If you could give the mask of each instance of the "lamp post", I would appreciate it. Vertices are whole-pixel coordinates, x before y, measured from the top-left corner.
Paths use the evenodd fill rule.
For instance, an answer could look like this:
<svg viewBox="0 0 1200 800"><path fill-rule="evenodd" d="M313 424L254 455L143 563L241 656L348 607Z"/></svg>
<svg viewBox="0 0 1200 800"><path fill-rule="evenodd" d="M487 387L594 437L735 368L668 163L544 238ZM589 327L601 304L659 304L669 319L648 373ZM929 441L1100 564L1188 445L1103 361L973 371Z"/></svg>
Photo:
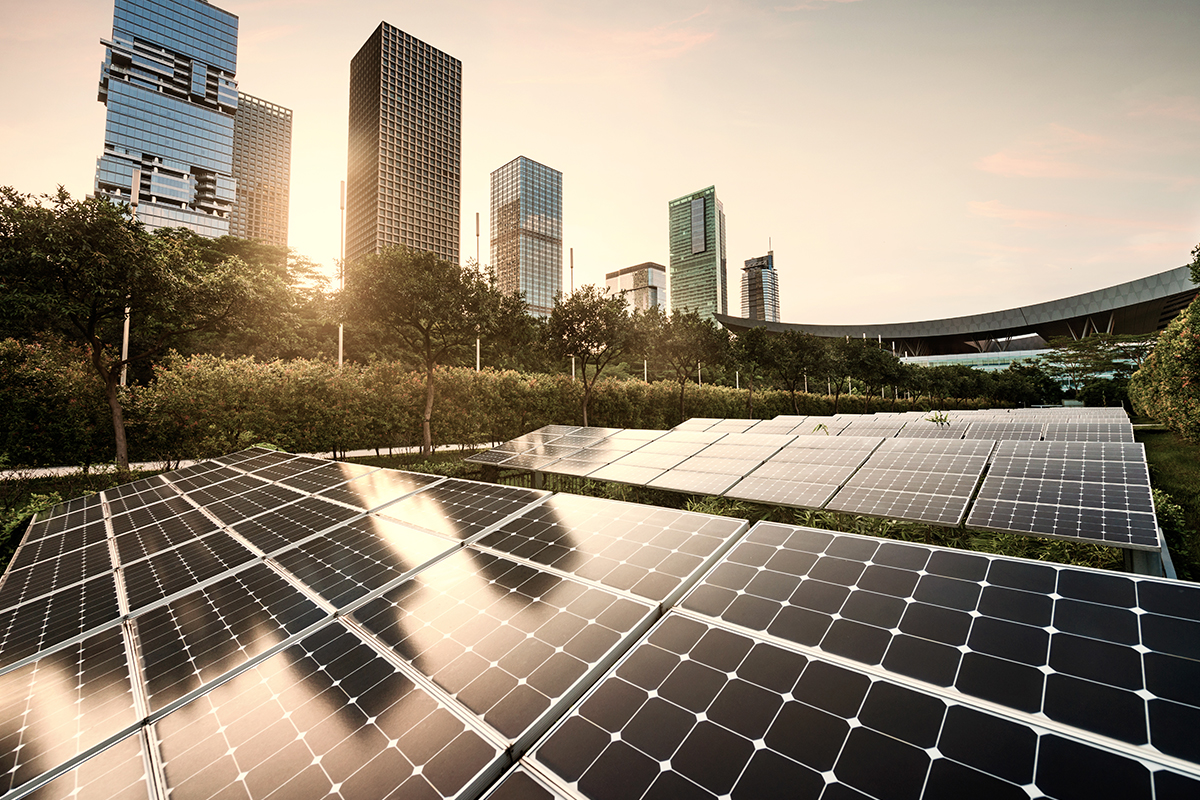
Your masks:
<svg viewBox="0 0 1200 800"><path fill-rule="evenodd" d="M122 387L127 386L127 366L130 332L131 308L129 304L130 300L128 294L125 309L121 355L121 371L119 383ZM131 219L136 222L140 190L141 172L140 167L135 167L132 172L131 181L130 207Z"/></svg>
<svg viewBox="0 0 1200 800"><path fill-rule="evenodd" d="M345 231L345 183L343 179L340 183L340 214L339 218L340 240L339 273L339 291L344 290ZM343 323L339 322L338 329L338 363L339 369L343 364L343 353L344 327Z"/></svg>

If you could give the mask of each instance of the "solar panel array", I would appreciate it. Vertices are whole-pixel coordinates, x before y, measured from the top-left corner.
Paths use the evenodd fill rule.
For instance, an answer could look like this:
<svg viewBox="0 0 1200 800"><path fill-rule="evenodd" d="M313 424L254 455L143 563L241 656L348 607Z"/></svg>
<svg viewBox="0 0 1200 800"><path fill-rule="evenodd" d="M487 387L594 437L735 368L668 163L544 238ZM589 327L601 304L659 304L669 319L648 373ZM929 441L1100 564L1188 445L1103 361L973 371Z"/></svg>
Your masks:
<svg viewBox="0 0 1200 800"><path fill-rule="evenodd" d="M777 505L830 510L955 527L965 523L976 528L1097 543L1136 550L1158 551L1161 546L1142 445L1135 443L1129 418L1119 409L1026 409L1002 412L953 412L935 417L917 413L824 417L780 417L765 421L692 419L669 431L618 430L551 426L467 459L479 463Z"/></svg>
<svg viewBox="0 0 1200 800"><path fill-rule="evenodd" d="M607 500L327 462L254 449L60 505L34 520L0 585L0 797L342 797L519 798L789 797L838 798L1051 797L1191 798L1200 791L1200 588L1183 582L1124 575L767 523L748 529L745 521ZM969 474L987 446L966 439L931 454L913 441L807 436L780 449L815 449L835 469L860 464L879 480L902 464L922 476ZM1131 474L1123 445L1049 442L1046 456L1097 451L1104 476ZM742 442L703 458L738 461L758 457ZM1066 468L1047 456L1042 472Z"/></svg>
<svg viewBox="0 0 1200 800"><path fill-rule="evenodd" d="M477 797L619 657L745 531L747 522L614 501L553 496L549 492L343 464L254 448L60 505L33 520L0 586L0 797L301 797Z"/></svg>

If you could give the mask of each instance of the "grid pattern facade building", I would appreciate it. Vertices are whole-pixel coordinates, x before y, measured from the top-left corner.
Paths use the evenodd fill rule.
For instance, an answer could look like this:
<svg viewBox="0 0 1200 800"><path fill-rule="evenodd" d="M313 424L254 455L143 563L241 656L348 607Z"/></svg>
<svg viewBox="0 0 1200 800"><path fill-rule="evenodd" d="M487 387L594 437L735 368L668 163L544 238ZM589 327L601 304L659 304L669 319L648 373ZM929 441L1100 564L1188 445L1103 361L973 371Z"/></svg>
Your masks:
<svg viewBox="0 0 1200 800"><path fill-rule="evenodd" d="M715 314L727 314L726 241L726 223L722 204L717 198L714 186L669 201L670 280L671 310L694 310L707 319Z"/></svg>
<svg viewBox="0 0 1200 800"><path fill-rule="evenodd" d="M562 173L522 156L492 172L490 179L490 235L492 264L496 271L500 290L506 293L522 292L531 314L545 317L549 315L562 290Z"/></svg>
<svg viewBox="0 0 1200 800"><path fill-rule="evenodd" d="M235 236L284 247L288 245L288 224L291 144L293 115L291 110L239 92L237 113L234 126L232 173L237 183L236 201L232 209L230 220L230 233Z"/></svg>
<svg viewBox="0 0 1200 800"><path fill-rule="evenodd" d="M390 246L404 246L457 263L459 258L461 146L461 62L383 21L351 61L346 224L346 258L350 261Z"/></svg>
<svg viewBox="0 0 1200 800"><path fill-rule="evenodd" d="M742 318L774 322L779 321L779 303L778 276L773 263L773 251L769 251L766 255L746 260L742 273L741 292L741 314Z"/></svg>
<svg viewBox="0 0 1200 800"><path fill-rule="evenodd" d="M611 294L624 294L628 303L635 309L645 311L651 308L666 306L667 282L666 267L651 261L606 274L606 286Z"/></svg>
<svg viewBox="0 0 1200 800"><path fill-rule="evenodd" d="M138 218L149 228L187 227L206 237L226 236L237 187L232 172L233 131L238 98L235 76L238 29L238 17L200 0L115 0L113 30L102 69L98 98L107 108L104 150L97 163L95 194L128 203L136 198Z"/></svg>

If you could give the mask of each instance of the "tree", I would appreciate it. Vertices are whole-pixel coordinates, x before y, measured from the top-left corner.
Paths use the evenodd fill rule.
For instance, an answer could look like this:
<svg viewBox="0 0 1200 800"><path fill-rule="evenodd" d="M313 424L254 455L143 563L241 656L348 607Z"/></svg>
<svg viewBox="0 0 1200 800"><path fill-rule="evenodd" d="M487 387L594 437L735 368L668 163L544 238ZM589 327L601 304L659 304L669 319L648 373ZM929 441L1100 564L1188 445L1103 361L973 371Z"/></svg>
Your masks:
<svg viewBox="0 0 1200 800"><path fill-rule="evenodd" d="M163 354L173 343L198 332L227 330L258 310L264 299L258 290L267 280L236 257L207 261L192 245L190 236L167 230L150 235L120 207L101 197L75 201L61 186L56 195L36 197L0 187L0 319L9 332L56 332L87 348L93 369L102 380L113 423L116 462L121 472L128 472L128 451L121 394L118 387L123 369ZM134 336L126 359L120 353L123 324L127 311Z"/></svg>
<svg viewBox="0 0 1200 800"><path fill-rule="evenodd" d="M588 426L588 411L592 392L602 370L621 354L638 346L638 326L628 312L625 298L620 295L612 295L589 284L560 300L551 313L548 325L548 332L552 348L562 357L575 357L580 361L584 391L582 401L582 418L584 427Z"/></svg>
<svg viewBox="0 0 1200 800"><path fill-rule="evenodd" d="M397 338L405 351L414 358L424 373L425 395L422 428L423 435L422 454L432 455L431 422L436 392L435 371L437 367L473 352L477 335L484 335L494 326L503 306L501 294L479 270L449 262L429 253L394 247L347 264L344 289L339 294L340 316L347 324L373 326Z"/></svg>
<svg viewBox="0 0 1200 800"><path fill-rule="evenodd" d="M822 375L822 366L826 357L827 341L807 332L788 330L772 338L771 345L774 350L772 361L772 369L781 384L787 388L791 396L794 414L800 415L797 393L801 386L805 386L809 377L816 379Z"/></svg>
<svg viewBox="0 0 1200 800"><path fill-rule="evenodd" d="M674 310L668 315L657 307L647 312L643 319L649 354L658 368L667 370L679 385L679 413L681 423L685 415L685 388L700 363L713 364L724 361L729 343L728 333L713 321L703 317L694 310Z"/></svg>
<svg viewBox="0 0 1200 800"><path fill-rule="evenodd" d="M748 417L753 419L753 395L756 378L774 367L775 353L765 328L761 327L753 327L738 334L733 338L731 351L735 364L746 378L748 385Z"/></svg>
<svg viewBox="0 0 1200 800"><path fill-rule="evenodd" d="M1061 400L1061 387L1034 362L1011 363L1005 370L994 373L995 382L993 392L993 399L1002 402L1006 402L1021 406L1056 403Z"/></svg>

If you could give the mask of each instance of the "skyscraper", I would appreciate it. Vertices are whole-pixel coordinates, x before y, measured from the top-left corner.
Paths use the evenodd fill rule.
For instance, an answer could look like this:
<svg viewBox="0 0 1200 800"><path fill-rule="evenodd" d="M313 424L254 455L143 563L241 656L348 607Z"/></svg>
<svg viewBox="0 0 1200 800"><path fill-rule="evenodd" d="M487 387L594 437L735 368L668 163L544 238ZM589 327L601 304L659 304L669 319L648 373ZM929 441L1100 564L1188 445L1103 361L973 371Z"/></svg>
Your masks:
<svg viewBox="0 0 1200 800"><path fill-rule="evenodd" d="M667 276L665 266L652 262L647 262L606 274L606 286L611 294L624 294L628 303L635 309L644 311L665 305L666 301Z"/></svg>
<svg viewBox="0 0 1200 800"><path fill-rule="evenodd" d="M236 189L232 171L233 131L238 99L236 80L238 17L200 0L115 0L112 39L106 45L98 98L107 108L104 151L97 163L95 193L128 203L136 196L138 218L150 228L183 226L211 238L227 234Z"/></svg>
<svg viewBox="0 0 1200 800"><path fill-rule="evenodd" d="M288 243L288 222L292 125L293 114L291 110L239 92L233 135L232 174L237 183L236 200L231 211L230 230L231 235L285 247Z"/></svg>
<svg viewBox="0 0 1200 800"><path fill-rule="evenodd" d="M746 260L742 273L741 290L741 314L742 318L775 322L779 321L779 306L778 275L774 268L773 259L773 251L768 251L767 255Z"/></svg>
<svg viewBox="0 0 1200 800"><path fill-rule="evenodd" d="M531 314L548 317L562 289L562 173L525 157L521 156L491 173L490 194L491 262L497 273L499 289L506 293L522 291Z"/></svg>
<svg viewBox="0 0 1200 800"><path fill-rule="evenodd" d="M673 200L669 204L670 288L671 310L692 309L709 319L714 314L727 314L726 243L725 218L722 205L716 196L715 187L709 187Z"/></svg>
<svg viewBox="0 0 1200 800"><path fill-rule="evenodd" d="M346 258L350 261L389 246L404 245L415 250L428 251L453 262L458 262L460 228L461 62L383 21L351 61L346 222Z"/></svg>

